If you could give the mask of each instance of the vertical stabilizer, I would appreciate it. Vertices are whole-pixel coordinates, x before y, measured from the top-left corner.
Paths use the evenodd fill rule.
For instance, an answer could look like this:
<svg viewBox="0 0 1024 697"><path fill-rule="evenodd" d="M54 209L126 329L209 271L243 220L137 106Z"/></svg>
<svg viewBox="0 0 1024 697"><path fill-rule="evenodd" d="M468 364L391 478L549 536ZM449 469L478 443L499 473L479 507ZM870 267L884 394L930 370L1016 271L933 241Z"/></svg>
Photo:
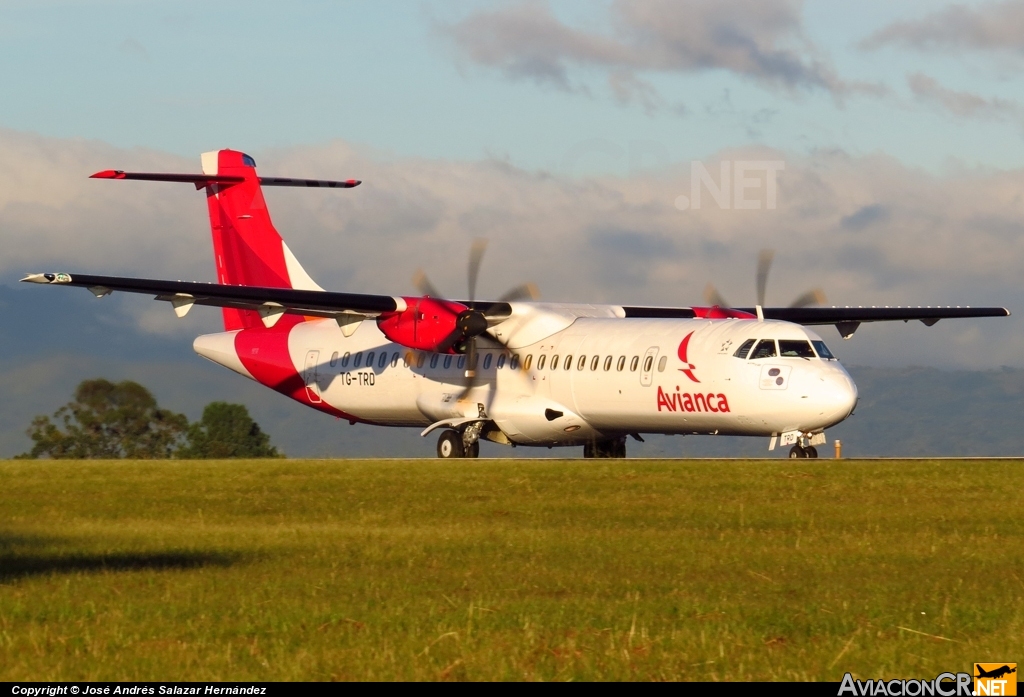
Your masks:
<svg viewBox="0 0 1024 697"><path fill-rule="evenodd" d="M307 274L274 227L267 208L253 158L241 152L226 149L202 154L203 173L209 177L242 178L240 182L216 182L206 186L207 199L218 281L223 284L316 290L323 290ZM225 330L231 330L264 326L256 311L223 308Z"/></svg>

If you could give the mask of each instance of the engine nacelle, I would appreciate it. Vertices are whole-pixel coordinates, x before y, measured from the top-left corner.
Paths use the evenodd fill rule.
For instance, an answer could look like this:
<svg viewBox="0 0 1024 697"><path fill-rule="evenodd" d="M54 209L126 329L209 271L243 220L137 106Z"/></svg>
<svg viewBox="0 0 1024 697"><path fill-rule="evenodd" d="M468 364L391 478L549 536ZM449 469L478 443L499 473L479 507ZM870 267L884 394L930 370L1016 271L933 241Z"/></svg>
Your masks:
<svg viewBox="0 0 1024 697"><path fill-rule="evenodd" d="M468 309L464 304L428 297L403 297L408 308L404 311L383 314L377 318L377 324L380 330L389 340L409 348L434 352L439 350L438 346L456 330L459 316ZM444 352L457 354L458 344L447 348Z"/></svg>

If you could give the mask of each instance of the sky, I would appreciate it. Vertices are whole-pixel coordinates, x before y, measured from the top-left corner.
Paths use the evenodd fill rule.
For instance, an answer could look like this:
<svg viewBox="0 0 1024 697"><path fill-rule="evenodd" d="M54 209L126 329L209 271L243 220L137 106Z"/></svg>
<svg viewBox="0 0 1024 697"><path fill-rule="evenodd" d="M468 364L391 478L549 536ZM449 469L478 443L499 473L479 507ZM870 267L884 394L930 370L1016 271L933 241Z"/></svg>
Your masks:
<svg viewBox="0 0 1024 697"><path fill-rule="evenodd" d="M266 194L277 226L312 276L329 290L411 294L411 275L422 266L441 289L456 296L465 288L465 257L473 237L491 239L480 291L495 296L525 280L537 282L546 300L697 305L708 281L738 306L752 303L758 249L777 249L768 304L783 304L813 286L838 305L997 305L1024 312L1024 199L1024 92L1024 4L1010 2L722 0L357 2L171 2L4 0L0 6L0 280L44 315L60 291L15 286L25 272L53 270L212 280L213 266L203 200L186 186L88 180L88 174L105 168L198 171L200 152L230 146L253 154L263 175L363 179L363 186L349 191L273 191ZM844 361L860 365L971 368L1024 367L1024 331L1017 318L864 327L847 343L828 327L821 332ZM143 335L180 342L216 327L216 312L198 310L179 322L165 305L138 298L112 298L115 320ZM701 207L692 206L695 174L720 187L725 164L733 190L719 203L704 183ZM737 193L737 171L746 167L754 184ZM775 200L769 198L769 170L777 176Z"/></svg>

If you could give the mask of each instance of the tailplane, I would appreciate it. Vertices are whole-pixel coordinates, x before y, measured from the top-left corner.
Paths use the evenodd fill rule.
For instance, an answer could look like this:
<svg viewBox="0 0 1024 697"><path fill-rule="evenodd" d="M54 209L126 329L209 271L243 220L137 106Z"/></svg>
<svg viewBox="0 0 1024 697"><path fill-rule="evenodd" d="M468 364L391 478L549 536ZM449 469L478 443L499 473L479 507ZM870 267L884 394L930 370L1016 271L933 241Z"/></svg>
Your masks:
<svg viewBox="0 0 1024 697"><path fill-rule="evenodd" d="M358 180L330 181L266 177L258 177L254 158L239 151L226 149L202 154L202 175L183 174L131 173L111 169L91 176L95 178L188 182L206 191L217 275L220 284L322 291L303 268L274 227L262 191L262 186L289 186L349 188L359 185ZM258 312L226 307L222 309L226 330L261 327L263 323Z"/></svg>

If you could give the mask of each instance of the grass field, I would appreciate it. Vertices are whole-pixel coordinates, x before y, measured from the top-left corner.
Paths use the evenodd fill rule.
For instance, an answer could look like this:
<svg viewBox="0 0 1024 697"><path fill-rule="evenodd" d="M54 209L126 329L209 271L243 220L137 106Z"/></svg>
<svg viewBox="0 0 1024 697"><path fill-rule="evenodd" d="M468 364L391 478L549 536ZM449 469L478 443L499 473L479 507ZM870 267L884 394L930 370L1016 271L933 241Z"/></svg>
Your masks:
<svg viewBox="0 0 1024 697"><path fill-rule="evenodd" d="M409 461L73 462L0 462L0 680L290 679L755 679L839 680L847 670L860 677L934 677L939 671L969 670L974 661L1024 661L1024 461Z"/></svg>

